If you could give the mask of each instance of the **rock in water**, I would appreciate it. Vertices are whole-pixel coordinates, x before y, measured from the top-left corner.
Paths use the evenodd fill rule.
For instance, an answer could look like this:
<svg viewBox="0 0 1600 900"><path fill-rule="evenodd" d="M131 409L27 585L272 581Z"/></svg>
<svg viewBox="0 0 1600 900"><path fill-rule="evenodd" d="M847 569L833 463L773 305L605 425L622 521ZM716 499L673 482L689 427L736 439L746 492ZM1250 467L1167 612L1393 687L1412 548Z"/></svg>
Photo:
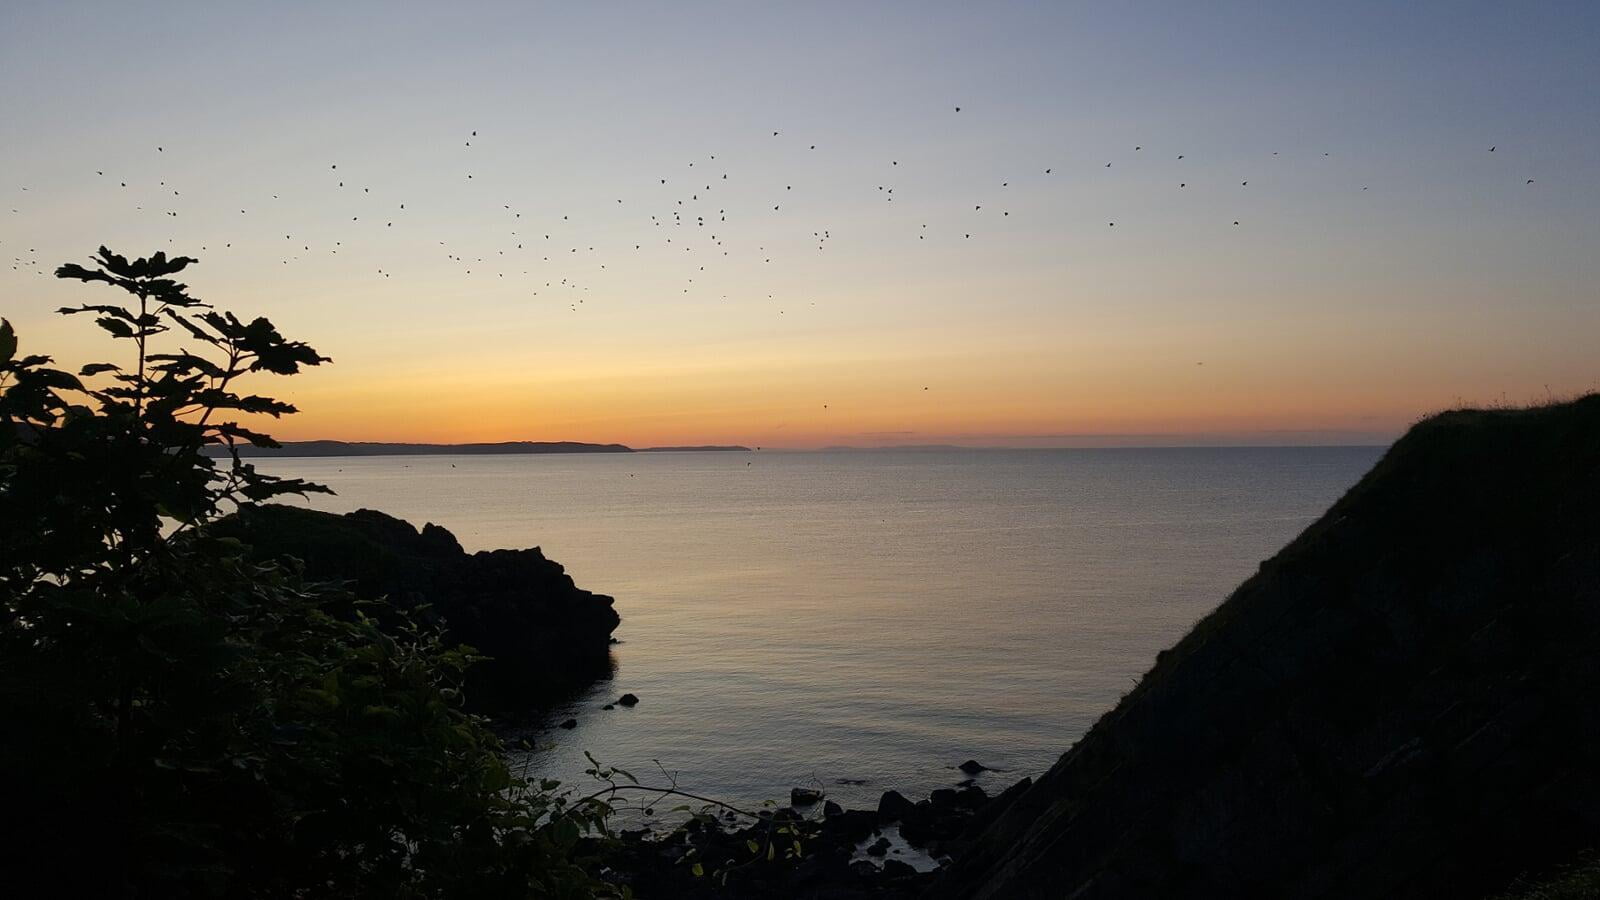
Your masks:
<svg viewBox="0 0 1600 900"><path fill-rule="evenodd" d="M576 719L569 718L560 723L559 727L563 729L570 730L575 729L578 723Z"/></svg>
<svg viewBox="0 0 1600 900"><path fill-rule="evenodd" d="M914 804L897 791L892 790L884 792L881 796L878 807L878 816L881 821L890 822L897 820L914 808Z"/></svg>
<svg viewBox="0 0 1600 900"><path fill-rule="evenodd" d="M212 534L235 537L251 547L257 559L302 559L308 578L346 581L358 599L386 597L423 620L443 622L448 642L468 644L491 659L472 668L466 694L475 709L521 713L558 700L612 671L608 640L620 621L612 598L577 588L562 566L546 558L539 549L481 551L468 555L448 530L428 523L420 532L405 521L368 509L340 515L281 505L266 505L244 510L213 525Z"/></svg>
<svg viewBox="0 0 1600 900"><path fill-rule="evenodd" d="M883 875L888 878L911 878L917 875L916 869L909 864L899 860L888 859L883 863L882 870Z"/></svg>
<svg viewBox="0 0 1600 900"><path fill-rule="evenodd" d="M626 707L633 707L639 703L639 698L635 695L631 693L624 693L616 702L617 704Z"/></svg>
<svg viewBox="0 0 1600 900"><path fill-rule="evenodd" d="M791 806L808 806L813 805L821 801L824 795L820 791L799 787L791 788Z"/></svg>
<svg viewBox="0 0 1600 900"><path fill-rule="evenodd" d="M974 760L969 759L958 766L959 770L970 776L975 775L984 771L988 771L988 767L981 764Z"/></svg>
<svg viewBox="0 0 1600 900"><path fill-rule="evenodd" d="M933 898L1269 897L1290 900L1321 898L1479 897L1500 892L1518 873L1548 871L1600 842L1600 485L1600 394L1540 409L1447 412L1415 425L1360 482L1161 658L1136 687L1030 788L1012 801L933 887Z"/></svg>

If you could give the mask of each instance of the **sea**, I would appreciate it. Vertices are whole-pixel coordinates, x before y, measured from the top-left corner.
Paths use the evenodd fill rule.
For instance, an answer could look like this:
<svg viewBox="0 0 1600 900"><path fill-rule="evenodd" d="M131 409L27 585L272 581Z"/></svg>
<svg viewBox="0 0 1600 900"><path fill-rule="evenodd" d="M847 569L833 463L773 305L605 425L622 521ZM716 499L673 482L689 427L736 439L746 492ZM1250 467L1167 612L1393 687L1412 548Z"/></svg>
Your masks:
<svg viewBox="0 0 1600 900"><path fill-rule="evenodd" d="M321 481L338 492L309 502L330 512L369 508L451 530L468 551L539 546L584 588L614 596L620 616L613 673L526 732L533 749L514 753L520 771L591 788L589 754L640 779L747 806L787 801L791 787L816 787L847 807L872 808L885 789L916 797L966 778L956 767L970 758L990 768L977 781L992 792L1044 771L1119 700L1166 649L1356 482L1383 452L1379 447L1011 450L913 450L271 458L256 461L264 471ZM601 709L625 692L640 698L634 708Z"/></svg>

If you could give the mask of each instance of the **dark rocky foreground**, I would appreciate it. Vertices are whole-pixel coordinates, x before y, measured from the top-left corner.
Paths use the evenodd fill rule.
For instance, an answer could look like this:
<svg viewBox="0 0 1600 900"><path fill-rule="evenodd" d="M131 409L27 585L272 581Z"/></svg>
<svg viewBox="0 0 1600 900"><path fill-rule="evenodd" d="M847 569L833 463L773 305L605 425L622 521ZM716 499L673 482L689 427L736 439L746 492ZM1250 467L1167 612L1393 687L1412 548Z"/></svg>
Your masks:
<svg viewBox="0 0 1600 900"><path fill-rule="evenodd" d="M702 817L665 836L643 830L621 832L620 841L597 845L611 880L632 887L639 897L769 898L914 898L922 895L937 876L934 871L920 872L903 858L903 851L889 834L938 861L962 852L982 828L996 819L1030 785L1026 779L992 798L969 778L956 787L934 791L930 797L914 802L893 791L884 793L876 810L844 810L818 792L796 788L794 806L761 812L757 821L730 813ZM790 855L797 840L802 852Z"/></svg>
<svg viewBox="0 0 1600 900"><path fill-rule="evenodd" d="M472 646L491 659L475 666L467 695L476 709L514 715L546 704L611 673L610 636L621 620L610 597L578 588L560 564L546 558L538 548L466 553L448 530L428 523L420 531L405 521L369 509L340 516L296 507L268 505L243 511L213 526L214 533L240 538L261 558L293 557L303 561L307 575L317 580L346 580L359 598L387 596L406 609L430 608L421 615L443 621L449 639Z"/></svg>
<svg viewBox="0 0 1600 900"><path fill-rule="evenodd" d="M1521 873L1544 873L1600 844L1600 467L1600 395L1534 410L1449 412L1417 424L1349 493L1156 662L1140 684L974 841L930 890L933 898L1154 897L1297 898L1480 897L1498 892Z"/></svg>

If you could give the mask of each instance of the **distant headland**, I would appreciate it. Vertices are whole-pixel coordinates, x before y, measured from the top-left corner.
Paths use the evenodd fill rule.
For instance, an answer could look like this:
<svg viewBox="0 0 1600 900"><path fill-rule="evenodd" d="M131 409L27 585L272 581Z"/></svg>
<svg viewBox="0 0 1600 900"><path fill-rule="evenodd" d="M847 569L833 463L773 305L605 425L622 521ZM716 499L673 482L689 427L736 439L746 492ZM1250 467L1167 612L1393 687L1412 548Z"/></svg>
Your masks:
<svg viewBox="0 0 1600 900"><path fill-rule="evenodd" d="M419 455L496 455L519 454L675 452L704 451L750 451L749 447L733 445L678 446L635 448L615 443L606 444L564 441L554 442L518 441L510 442L449 444L370 442L351 442L332 440L314 440L285 443L275 448L239 446L239 455L248 457L271 456L302 457ZM208 448L208 455L221 456L226 452L220 447Z"/></svg>
<svg viewBox="0 0 1600 900"><path fill-rule="evenodd" d="M721 452L726 451L751 452L752 448L740 445L691 445L689 446L665 446L640 448L638 452Z"/></svg>

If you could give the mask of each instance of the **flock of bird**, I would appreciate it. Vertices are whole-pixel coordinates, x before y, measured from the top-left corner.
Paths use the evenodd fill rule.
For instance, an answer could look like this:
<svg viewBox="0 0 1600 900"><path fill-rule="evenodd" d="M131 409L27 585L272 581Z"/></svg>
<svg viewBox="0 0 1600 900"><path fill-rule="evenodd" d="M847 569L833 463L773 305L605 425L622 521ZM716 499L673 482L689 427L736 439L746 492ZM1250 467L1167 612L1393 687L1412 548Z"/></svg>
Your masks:
<svg viewBox="0 0 1600 900"><path fill-rule="evenodd" d="M812 252L825 252L851 222L784 221L798 178L776 178L771 184L729 188L730 168L713 152L656 175L651 192L599 200L609 206L605 219L613 222L617 207L640 206L630 219L637 229L625 235L612 228L600 238L575 226L574 216L594 222L592 208L534 212L507 197L492 198L494 178L475 178L474 155L481 146L477 129L462 137L459 183L499 237L492 245L457 239L440 229L430 237L438 259L464 278L520 281L530 298L554 299L575 313L582 309L602 275L625 267L645 249L678 254L686 262L669 275L665 269L647 271L646 278L658 291L697 292L713 281L706 273L737 255L745 266L771 266L782 251L804 244ZM397 225L428 228L427 213L388 190L376 192L359 177L360 168L329 159L320 182L328 191L362 203L341 229L332 229L332 212L320 212L317 227L285 230L271 253L282 266L294 266L320 254L351 257L358 242L380 240ZM906 220L906 238L973 241L990 216L1012 221L1008 200L1018 194L1041 190L1046 179L1059 178L1060 164L1045 164L1028 175L996 176L988 195L964 213L954 208L929 221ZM183 214L180 172L171 172L150 184L135 184L100 168L92 176L135 199L135 212L171 221L169 242L175 252L233 251L234 243L225 230L202 243L176 233ZM12 221L0 234L0 244L11 244L11 269L47 277L56 261L43 262L27 237L26 211L50 199L19 185L29 201L11 206ZM900 199L895 176L906 171L899 158L885 158L870 195L888 204ZM277 190L254 188L253 201L228 208L228 213L250 219L281 198ZM742 225L762 216L759 232L786 234L784 248L738 239ZM816 143L788 138L780 127L761 140L790 143L783 149L822 154ZM1125 158L1106 160L1102 168L1126 167L1159 154L1136 143ZM1197 169L1194 176L1173 182L1173 190L1186 191L1205 176ZM369 276L387 280L401 273L391 267L375 266ZM164 143L153 148L161 169L173 156ZM1243 219L1218 215L1218 226L1242 227ZM786 312L776 293L765 294L777 316ZM1245 177L1235 190L1250 191L1252 181ZM1176 162L1190 155L1168 151ZM1112 218L1103 227L1117 229L1120 223ZM782 282L782 272L773 272L772 281ZM337 240L326 237L335 230L343 232ZM336 203L313 205L331 211Z"/></svg>

